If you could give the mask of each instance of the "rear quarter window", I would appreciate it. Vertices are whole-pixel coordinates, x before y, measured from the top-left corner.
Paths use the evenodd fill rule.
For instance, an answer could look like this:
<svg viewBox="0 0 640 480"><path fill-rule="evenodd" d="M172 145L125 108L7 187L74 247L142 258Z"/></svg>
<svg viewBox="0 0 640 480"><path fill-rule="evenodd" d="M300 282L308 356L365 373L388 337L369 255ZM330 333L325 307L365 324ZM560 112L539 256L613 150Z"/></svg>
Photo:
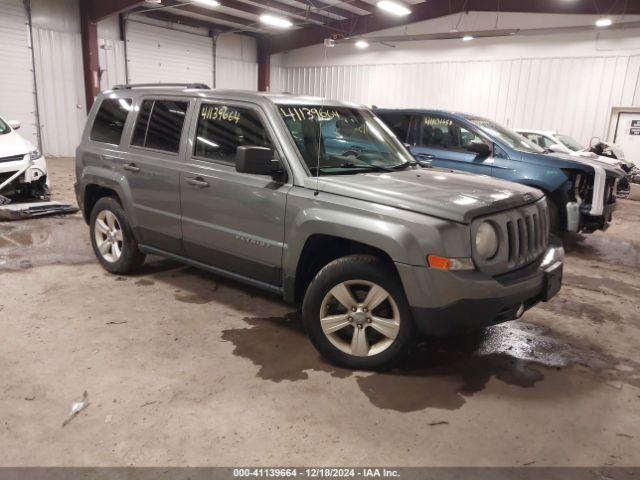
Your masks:
<svg viewBox="0 0 640 480"><path fill-rule="evenodd" d="M133 136L132 145L146 148L174 153L178 153L184 124L189 103L185 101L163 100L144 100L141 106Z"/></svg>
<svg viewBox="0 0 640 480"><path fill-rule="evenodd" d="M101 104L93 124L90 136L91 140L98 142L116 145L120 143L127 117L132 108L132 99L104 99Z"/></svg>

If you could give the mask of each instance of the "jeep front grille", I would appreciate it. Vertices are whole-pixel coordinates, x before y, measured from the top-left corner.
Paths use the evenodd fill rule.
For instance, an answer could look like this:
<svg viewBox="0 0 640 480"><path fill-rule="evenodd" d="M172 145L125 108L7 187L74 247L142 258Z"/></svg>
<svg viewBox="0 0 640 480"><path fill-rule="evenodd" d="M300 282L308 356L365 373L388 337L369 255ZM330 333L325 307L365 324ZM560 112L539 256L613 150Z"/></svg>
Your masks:
<svg viewBox="0 0 640 480"><path fill-rule="evenodd" d="M508 243L508 256L509 264L516 267L523 266L538 258L546 249L548 242L548 216L540 212L535 212L531 214L524 214L519 218L507 221L506 226L507 234L506 239Z"/></svg>
<svg viewBox="0 0 640 480"><path fill-rule="evenodd" d="M475 241L472 241L474 262L480 270L491 275L498 275L521 268L539 259L546 251L549 241L549 226L548 209L546 199L544 198L535 203L514 209L479 218L473 221L471 231L473 240L480 224L486 221L492 224L498 231L500 242L499 249L493 258L486 260L480 259L475 251Z"/></svg>
<svg viewBox="0 0 640 480"><path fill-rule="evenodd" d="M22 155L17 155L5 157L0 157L0 163L11 162L21 161L24 159L25 155L24 154Z"/></svg>

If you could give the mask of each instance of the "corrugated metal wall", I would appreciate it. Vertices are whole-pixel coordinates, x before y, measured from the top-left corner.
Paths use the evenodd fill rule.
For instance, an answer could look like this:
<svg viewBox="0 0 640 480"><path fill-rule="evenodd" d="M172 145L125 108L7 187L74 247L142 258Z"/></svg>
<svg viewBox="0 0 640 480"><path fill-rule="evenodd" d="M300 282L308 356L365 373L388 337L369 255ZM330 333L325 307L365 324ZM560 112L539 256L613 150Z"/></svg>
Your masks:
<svg viewBox="0 0 640 480"><path fill-rule="evenodd" d="M35 92L32 68L32 58L29 37L28 20L22 0L0 0L0 55L1 67L0 81L0 115L8 120L18 120L22 123L20 134L34 144L38 145L36 118Z"/></svg>
<svg viewBox="0 0 640 480"><path fill-rule="evenodd" d="M228 34L224 34L219 36L216 42L216 88L227 88L249 90L257 90L258 84L257 47L255 39L242 35Z"/></svg>
<svg viewBox="0 0 640 480"><path fill-rule="evenodd" d="M51 156L73 156L86 121L86 106L84 93L81 39L79 34L42 29L34 29L34 50L42 140L44 153Z"/></svg>
<svg viewBox="0 0 640 480"><path fill-rule="evenodd" d="M124 84L127 82L126 73L126 62L125 45L123 41L99 39L100 49L100 66L102 73L100 80L101 90L107 90L118 84Z"/></svg>
<svg viewBox="0 0 640 480"><path fill-rule="evenodd" d="M127 59L129 78L129 83L140 83L199 82L213 85L213 61L214 55L212 38L145 24L133 21L127 21Z"/></svg>
<svg viewBox="0 0 640 480"><path fill-rule="evenodd" d="M271 90L298 94L323 96L383 107L398 107L433 108L463 111L485 116L512 127L547 129L556 129L567 133L584 142L595 136L606 137L606 128L613 106L640 106L640 56L597 56L577 58L555 58L368 65L347 65L320 67L271 67Z"/></svg>

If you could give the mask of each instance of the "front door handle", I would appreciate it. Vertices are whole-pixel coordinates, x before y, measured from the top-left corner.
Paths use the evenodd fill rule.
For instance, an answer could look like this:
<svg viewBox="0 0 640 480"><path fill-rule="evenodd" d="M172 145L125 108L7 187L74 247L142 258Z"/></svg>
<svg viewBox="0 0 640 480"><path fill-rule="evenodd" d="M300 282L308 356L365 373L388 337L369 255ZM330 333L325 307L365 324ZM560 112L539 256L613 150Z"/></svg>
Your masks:
<svg viewBox="0 0 640 480"><path fill-rule="evenodd" d="M187 178L186 181L189 184L195 186L199 188L205 188L209 187L209 183L204 180L200 177L196 177L194 178Z"/></svg>
<svg viewBox="0 0 640 480"><path fill-rule="evenodd" d="M131 172L136 173L140 172L140 168L135 165L135 163L131 163L129 164L125 164L123 167L123 169Z"/></svg>
<svg viewBox="0 0 640 480"><path fill-rule="evenodd" d="M414 155L421 159L427 160L431 160L437 157L434 156L436 155L423 153L418 153Z"/></svg>

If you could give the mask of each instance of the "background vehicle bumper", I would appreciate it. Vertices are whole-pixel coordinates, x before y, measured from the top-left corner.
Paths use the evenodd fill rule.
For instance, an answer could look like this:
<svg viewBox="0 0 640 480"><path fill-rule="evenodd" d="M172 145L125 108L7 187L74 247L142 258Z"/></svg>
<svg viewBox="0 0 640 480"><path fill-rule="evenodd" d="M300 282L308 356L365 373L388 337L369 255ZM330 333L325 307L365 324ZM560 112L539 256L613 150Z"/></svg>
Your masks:
<svg viewBox="0 0 640 480"><path fill-rule="evenodd" d="M397 266L411 307L416 325L423 334L441 336L472 330L514 319L541 301L549 301L560 289L562 279L564 251L561 245L555 243L549 247L543 258L520 270L496 277L489 277L479 272L451 272L430 270L425 267Z"/></svg>

